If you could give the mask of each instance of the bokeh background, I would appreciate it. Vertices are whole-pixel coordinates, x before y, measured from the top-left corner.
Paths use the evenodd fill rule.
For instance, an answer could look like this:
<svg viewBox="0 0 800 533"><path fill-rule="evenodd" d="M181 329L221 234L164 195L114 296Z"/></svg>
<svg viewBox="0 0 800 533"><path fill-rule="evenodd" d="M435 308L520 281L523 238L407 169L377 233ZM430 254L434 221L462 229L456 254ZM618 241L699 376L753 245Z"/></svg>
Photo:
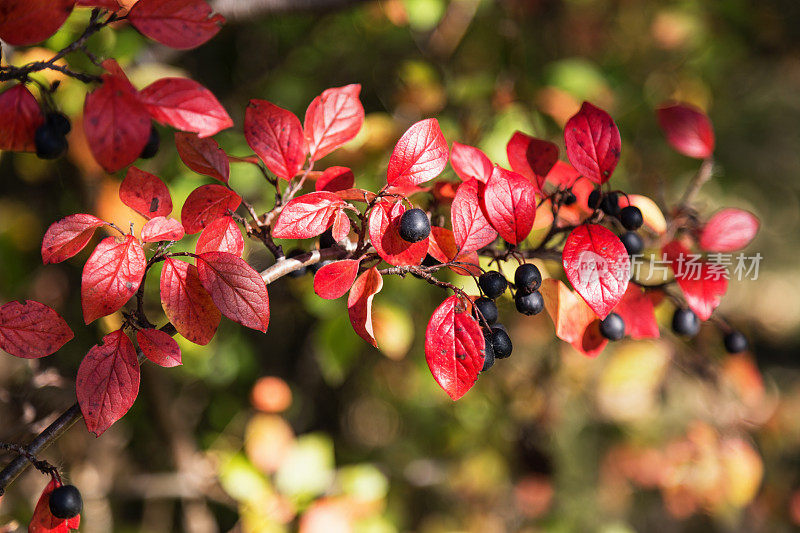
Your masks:
<svg viewBox="0 0 800 533"><path fill-rule="evenodd" d="M445 293L416 279L388 279L374 306L379 351L368 346L351 331L343 301L324 301L313 295L311 275L270 284L272 324L265 336L224 321L214 342L203 348L182 341L184 366L168 370L145 365L139 399L125 418L97 440L79 423L45 453L82 490L86 504L81 531L388 532L783 532L800 528L800 179L800 4L792 0L649 1L639 0L384 0L377 2L319 2L329 7L274 12L269 1L220 2L230 22L216 38L197 50L178 53L153 44L125 25L93 37L91 47L98 55L117 57L138 87L167 74L187 75L212 88L234 118L236 126L216 137L231 154L249 154L240 131L248 99L265 98L302 116L309 101L327 87L360 82L367 115L364 129L353 142L323 162L353 167L360 187L380 184L393 143L410 123L425 117L438 116L447 138L482 147L496 163L505 164L505 144L516 129L561 143L560 128L585 98L610 111L623 137L622 161L611 183L667 205L677 199L698 165L668 149L652 111L663 99L682 99L709 111L717 133L717 172L699 196L698 209L709 214L724 204L750 209L762 219L762 232L747 251L764 256L757 281L733 282L719 312L751 337L752 353L725 355L719 331L709 325L689 344L664 329L662 341L618 342L592 361L557 339L546 313L530 319L515 313L510 298L500 301L501 315L515 342L514 354L488 372L462 400L453 404L432 380L423 356L424 324ZM75 125L66 160L46 163L29 154L0 154L0 302L32 297L56 308L74 329L77 337L55 355L33 362L0 355L0 441L26 442L74 400L74 375L86 350L121 320L115 315L84 328L79 303L80 272L88 250L64 264L42 266L38 248L47 225L68 214L86 211L122 224L143 222L116 199L120 176L106 176L92 161L79 131L84 85L65 79L56 97ZM211 181L190 172L177 158L170 131L163 129L159 156L139 165L168 181L177 207L194 187ZM46 481L40 473L26 472L0 501L0 531L22 530ZM15 51L3 60L20 64L62 48L82 27L88 12L80 10L42 47ZM235 165L230 184L261 208L273 200L257 174ZM265 251L249 245L246 257L258 268L270 263ZM155 274L147 287L154 317L159 309ZM666 325L672 310L666 303L657 312ZM67 58L78 68L94 68L79 57ZM557 277L558 265L541 265Z"/></svg>

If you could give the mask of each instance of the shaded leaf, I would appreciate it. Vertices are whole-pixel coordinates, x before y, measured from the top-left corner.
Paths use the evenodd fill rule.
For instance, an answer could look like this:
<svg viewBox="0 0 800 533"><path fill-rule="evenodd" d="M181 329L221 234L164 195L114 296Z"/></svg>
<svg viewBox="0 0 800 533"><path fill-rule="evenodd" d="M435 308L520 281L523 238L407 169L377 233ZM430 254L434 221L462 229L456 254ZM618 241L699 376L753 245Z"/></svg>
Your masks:
<svg viewBox="0 0 800 533"><path fill-rule="evenodd" d="M449 267L452 271L462 275L480 275L482 271L479 266L479 258L477 252L463 252L459 253L453 232L449 229L433 226L432 225L429 237L429 244L428 253L437 260L443 263L447 263L453 261L466 264Z"/></svg>
<svg viewBox="0 0 800 533"><path fill-rule="evenodd" d="M221 320L221 314L208 293L201 284L196 267L185 262L167 258L162 269L160 280L160 294L162 306L167 317L181 335L188 340L199 345L206 345L211 341Z"/></svg>
<svg viewBox="0 0 800 533"><path fill-rule="evenodd" d="M634 339L658 338L660 334L655 315L653 301L642 288L633 283L630 283L620 303L615 307L614 312L620 315L625 323L625 334Z"/></svg>
<svg viewBox="0 0 800 533"><path fill-rule="evenodd" d="M212 14L212 8L203 0L138 0L128 13L128 19L133 26L143 34L160 43L175 49L190 49L201 45L214 36L225 22L224 16L217 14Z"/></svg>
<svg viewBox="0 0 800 533"><path fill-rule="evenodd" d="M364 109L359 99L359 94L362 87L358 84L351 84L343 87L331 88L324 91L311 102L306 112L303 127L310 160L315 162L355 137L358 133L364 121Z"/></svg>
<svg viewBox="0 0 800 533"><path fill-rule="evenodd" d="M417 185L435 178L444 170L448 160L448 146L436 119L431 118L420 121L411 126L398 141L390 158L387 173L387 183L392 186Z"/></svg>
<svg viewBox="0 0 800 533"><path fill-rule="evenodd" d="M139 347L148 360L160 366L169 368L181 365L181 354L180 349L176 341L167 333L158 329L144 329L137 331L136 337Z"/></svg>
<svg viewBox="0 0 800 533"><path fill-rule="evenodd" d="M680 103L669 103L661 106L657 109L657 114L659 125L664 132L670 145L678 152L689 157L704 159L711 157L715 146L715 138L712 124L707 116L699 109L688 104Z"/></svg>
<svg viewBox="0 0 800 533"><path fill-rule="evenodd" d="M555 326L557 337L569 343L576 349L590 357L595 357L604 349L608 342L599 332L599 321L597 315L589 307L583 299L579 297L562 282L552 278L543 280L540 291L543 297L546 309Z"/></svg>
<svg viewBox="0 0 800 533"><path fill-rule="evenodd" d="M196 133L175 132L175 142L178 155L187 167L196 172L216 179L227 184L230 176L230 165L228 157L215 140L210 138L199 138Z"/></svg>
<svg viewBox="0 0 800 533"><path fill-rule="evenodd" d="M372 345L377 347L373 329L372 314L372 303L374 296L383 288L383 280L376 267L372 267L357 277L350 291L347 304L349 317L354 330L360 337Z"/></svg>
<svg viewBox="0 0 800 533"><path fill-rule="evenodd" d="M604 111L585 101L579 112L566 123L564 132L567 154L570 162L576 170L594 183L601 184L607 182L616 167L620 157L621 143L619 131L612 118Z"/></svg>
<svg viewBox="0 0 800 533"><path fill-rule="evenodd" d="M512 170L520 174L537 186L537 190L542 190L546 177L558 160L558 147L553 143L533 137L518 131L513 134L506 147L508 160Z"/></svg>
<svg viewBox="0 0 800 533"><path fill-rule="evenodd" d="M728 287L727 273L715 273L710 263L703 261L692 261L695 259L683 245L677 241L672 241L663 248L663 252L671 263L675 275L675 279L684 296L689 307L698 317L702 321L708 320L719 305Z"/></svg>
<svg viewBox="0 0 800 533"><path fill-rule="evenodd" d="M141 245L131 234L120 238L107 237L99 243L84 266L81 285L81 299L84 319L87 324L101 317L117 311L134 295L140 284L146 267L146 258Z"/></svg>
<svg viewBox="0 0 800 533"><path fill-rule="evenodd" d="M36 129L45 121L38 103L32 93L22 84L17 84L0 94L0 116L4 117L0 123L0 150L9 151L35 151L35 142L34 138ZM1 12L0 13L0 20L3 20ZM0 7L0 11L4 8Z"/></svg>
<svg viewBox="0 0 800 533"><path fill-rule="evenodd" d="M189 194L182 208L181 219L186 233L191 234L199 232L208 224L221 217L227 216L238 208L241 203L241 197L233 191L221 185L215 184L207 184L199 187Z"/></svg>
<svg viewBox="0 0 800 533"><path fill-rule="evenodd" d="M61 262L75 255L82 250L91 239L96 228L106 224L103 220L88 214L74 214L66 217L52 224L48 229L43 237L41 253L44 264Z"/></svg>
<svg viewBox="0 0 800 533"><path fill-rule="evenodd" d="M62 25L73 10L75 0L3 0L0 4L0 39L9 45L20 46L35 44L45 40L55 33Z"/></svg>
<svg viewBox="0 0 800 533"><path fill-rule="evenodd" d="M351 189L354 185L355 178L352 170L346 167L334 166L326 169L317 180L315 184L316 191L323 191L336 192Z"/></svg>
<svg viewBox="0 0 800 533"><path fill-rule="evenodd" d="M72 331L61 316L48 306L32 300L27 300L23 303L13 301L0 306L0 349L14 356L25 358L40 358L56 352L74 336Z"/></svg>

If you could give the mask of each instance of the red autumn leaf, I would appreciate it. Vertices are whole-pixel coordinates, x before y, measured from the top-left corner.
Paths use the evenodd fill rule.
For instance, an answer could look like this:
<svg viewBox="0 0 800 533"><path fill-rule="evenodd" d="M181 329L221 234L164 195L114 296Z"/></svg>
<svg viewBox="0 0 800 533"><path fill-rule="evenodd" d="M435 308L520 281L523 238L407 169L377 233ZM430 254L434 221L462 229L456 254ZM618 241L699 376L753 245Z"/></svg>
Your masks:
<svg viewBox="0 0 800 533"><path fill-rule="evenodd" d="M333 193L325 191L321 191L303 195L292 200L283 208L273 229L272 235L276 238L302 239L315 237L321 234L332 225L337 212L347 204L340 197Z"/></svg>
<svg viewBox="0 0 800 533"><path fill-rule="evenodd" d="M693 257L685 247L676 240L663 247L663 252L671 263L675 275L675 279L684 296L689 307L698 317L702 321L708 320L719 305L727 290L728 284L727 274L723 275L714 271L710 263L703 261L693 261L697 256Z"/></svg>
<svg viewBox="0 0 800 533"><path fill-rule="evenodd" d="M457 262L462 264L449 267L452 271L462 275L479 275L483 272L479 267L479 258L477 252L465 252L459 253L453 232L449 229L433 226L432 225L429 237L429 244L428 253L437 260L443 263L447 263L451 261Z"/></svg>
<svg viewBox="0 0 800 533"><path fill-rule="evenodd" d="M487 156L480 150L474 147L456 142L454 141L450 155L450 163L457 175L464 181L471 179L476 179L482 182L486 183L491 175L493 169L493 165Z"/></svg>
<svg viewBox="0 0 800 533"><path fill-rule="evenodd" d="M456 244L462 252L475 251L495 240L497 236L497 232L492 226L481 208L479 196L480 192L479 182L475 181L461 183L452 204L451 211L452 226Z"/></svg>
<svg viewBox="0 0 800 533"><path fill-rule="evenodd" d="M348 298L348 312L352 327L358 336L377 348L377 343L374 334L372 318L372 302L374 297L383 287L382 277L375 266L359 275L351 288Z"/></svg>
<svg viewBox="0 0 800 533"><path fill-rule="evenodd" d="M211 341L221 320L221 313L214 304L211 297L201 284L196 267L185 262L167 258L162 269L160 280L160 293L162 306L167 317L181 335L188 340L199 345L206 345Z"/></svg>
<svg viewBox="0 0 800 533"><path fill-rule="evenodd" d="M0 306L0 349L14 356L31 359L47 356L59 350L63 345L75 336L61 316L48 306L32 300L26 300L24 303L13 301Z"/></svg>
<svg viewBox="0 0 800 533"><path fill-rule="evenodd" d="M154 175L134 167L130 167L119 189L119 197L123 203L146 218L150 218L169 215L172 210L172 201L168 188L161 179Z"/></svg>
<svg viewBox="0 0 800 533"><path fill-rule="evenodd" d="M431 118L420 121L411 126L402 136L397 143L390 158L387 173L387 181L390 186L417 185L435 178L444 170L448 160L448 146L436 119Z"/></svg>
<svg viewBox="0 0 800 533"><path fill-rule="evenodd" d="M438 202L444 204L451 204L455 197L458 188L460 184L459 182L447 181L436 181L431 192L436 200Z"/></svg>
<svg viewBox="0 0 800 533"><path fill-rule="evenodd" d="M85 98L84 108L83 125L86 138L92 153L99 164L109 173L115 172L135 161L140 155L148 140L151 128L150 117L146 108L139 100L136 91L127 79L107 74L102 76L104 83Z"/></svg>
<svg viewBox="0 0 800 533"><path fill-rule="evenodd" d="M179 156L186 166L196 172L216 179L227 184L230 176L230 163L227 155L214 139L208 138L201 139L195 133L175 132L175 139L176 148Z"/></svg>
<svg viewBox="0 0 800 533"><path fill-rule="evenodd" d="M305 160L305 146L302 127L298 118L291 112L266 101L252 99L249 104L246 111L244 129L245 137L248 144L262 160L270 171L289 182L300 170Z"/></svg>
<svg viewBox="0 0 800 533"><path fill-rule="evenodd" d="M351 227L350 220L347 214L344 210L339 210L336 214L331 228L333 237L336 242L340 242L349 234Z"/></svg>
<svg viewBox="0 0 800 533"><path fill-rule="evenodd" d="M0 123L0 150L9 151L35 151L34 137L36 129L43 124L44 119L38 103L35 98L25 85L18 84L0 94L0 116L4 117Z"/></svg>
<svg viewBox="0 0 800 533"><path fill-rule="evenodd" d="M376 197L376 193L364 189L354 188L341 191L336 191L336 195L343 200L350 201L355 201L367 203L371 202Z"/></svg>
<svg viewBox="0 0 800 533"><path fill-rule="evenodd" d="M61 262L75 255L82 250L91 239L96 228L106 224L103 220L88 214L75 214L66 217L52 224L46 232L43 238L41 251L43 263L45 264Z"/></svg>
<svg viewBox="0 0 800 533"><path fill-rule="evenodd" d="M49 499L52 491L63 485L53 477L43 491L35 507L28 529L28 533L68 533L72 530L77 530L80 525L80 514L68 520L56 518L50 511L49 506Z"/></svg>
<svg viewBox="0 0 800 533"><path fill-rule="evenodd" d="M734 208L726 208L715 213L702 229L699 239L699 246L707 251L718 252L730 252L742 249L748 245L756 235L760 226L758 218L750 212Z"/></svg>
<svg viewBox="0 0 800 533"><path fill-rule="evenodd" d="M506 147L508 159L512 170L522 175L536 185L539 191L543 188L545 179L558 160L558 147L553 143L533 137L518 131L512 137Z"/></svg>
<svg viewBox="0 0 800 533"><path fill-rule="evenodd" d="M190 79L184 78L162 78L142 89L139 94L139 98L144 104L154 120L186 132L196 132L200 138L205 138L232 126L233 122L227 112L210 90Z"/></svg>
<svg viewBox="0 0 800 533"><path fill-rule="evenodd" d="M467 304L454 295L447 298L434 312L426 329L425 342L425 353L428 366L437 384L454 400L458 400L473 386L484 363L485 351L485 341L479 325L471 313L471 305Z"/></svg>
<svg viewBox="0 0 800 533"><path fill-rule="evenodd" d="M599 332L599 321L596 314L589 307L583 299L579 297L558 279L548 278L543 281L540 289L547 311L554 323L557 337L568 343L588 357L595 357L604 349L608 342Z"/></svg>
<svg viewBox="0 0 800 533"><path fill-rule="evenodd" d="M247 327L264 332L268 329L270 315L269 300L266 285L261 276L240 257L226 252L207 252L197 256L197 266L199 278L203 286L210 295L214 303L223 315L236 322Z"/></svg>
<svg viewBox="0 0 800 533"><path fill-rule="evenodd" d="M192 234L197 233L210 223L217 219L235 211L241 203L241 197L233 191L221 185L213 184L208 184L199 187L189 194L182 208L181 218L186 234Z"/></svg>
<svg viewBox="0 0 800 533"><path fill-rule="evenodd" d="M351 84L346 86L328 89L314 99L310 104L306 112L303 127L310 160L315 162L355 137L361 128L364 121L364 109L359 99L359 94L362 87L358 84Z"/></svg>
<svg viewBox="0 0 800 533"><path fill-rule="evenodd" d="M121 7L120 3L116 0L77 0L75 3L76 6L87 7L100 7L112 11L118 11Z"/></svg>
<svg viewBox="0 0 800 533"><path fill-rule="evenodd" d="M411 243L402 239L399 232L401 215L406 211L402 202L393 203L386 201L381 201L374 206L369 219L369 234L371 243L383 260L390 264L398 266L411 265L419 265L426 256L428 248L428 237L416 243Z"/></svg>
<svg viewBox="0 0 800 533"><path fill-rule="evenodd" d="M178 241L183 238L185 234L183 226L178 220L161 216L155 217L147 222L142 229L140 234L142 242Z"/></svg>
<svg viewBox="0 0 800 533"><path fill-rule="evenodd" d="M563 266L568 279L574 288L601 319L605 318L621 300L627 288L630 276L630 259L623 244L617 236L605 227L594 224L587 224L576 227L570 234L563 249Z"/></svg>
<svg viewBox="0 0 800 533"><path fill-rule="evenodd" d="M203 0L138 0L128 13L128 19L132 25L144 35L160 43L175 49L190 49L200 46L214 36L225 22L224 16L217 14L212 14L212 8Z"/></svg>
<svg viewBox="0 0 800 533"><path fill-rule="evenodd" d="M140 381L140 369L134 345L121 329L104 336L101 345L96 345L91 348L79 366L76 381L77 398L88 430L98 437L127 412L133 404L138 394Z"/></svg>
<svg viewBox="0 0 800 533"><path fill-rule="evenodd" d="M198 239L196 246L196 253L200 254L214 251L227 252L241 257L244 249L244 240L241 232L237 224L232 217L227 216L216 219L205 227Z"/></svg>
<svg viewBox="0 0 800 533"><path fill-rule="evenodd" d="M326 169L315 182L315 191L323 191L336 192L351 189L354 185L355 178L352 170L346 167L334 166Z"/></svg>
<svg viewBox="0 0 800 533"><path fill-rule="evenodd" d="M615 307L614 312L621 316L625 324L625 334L634 339L658 338L660 334L655 315L653 301L642 288L632 283L630 283L620 303Z"/></svg>
<svg viewBox="0 0 800 533"><path fill-rule="evenodd" d="M336 299L347 293L352 287L358 273L359 261L347 259L327 264L319 269L314 277L314 289L316 294L322 298L327 299Z"/></svg>
<svg viewBox="0 0 800 533"><path fill-rule="evenodd" d="M566 123L564 131L567 155L574 168L594 183L601 184L607 182L616 167L620 157L621 143L619 131L612 118L604 111L585 101L579 112Z"/></svg>
<svg viewBox="0 0 800 533"><path fill-rule="evenodd" d="M664 132L670 145L678 152L689 157L701 159L709 158L713 153L715 145L715 137L712 124L707 116L700 110L688 104L676 103L670 103L660 106L657 110L657 116L660 127Z"/></svg>
<svg viewBox="0 0 800 533"><path fill-rule="evenodd" d="M179 346L172 336L165 332L158 329L144 329L137 331L136 337L139 347L144 355L152 362L160 366L169 368L181 365L181 354Z"/></svg>
<svg viewBox="0 0 800 533"><path fill-rule="evenodd" d="M76 0L3 0L0 4L0 39L9 45L20 46L35 44L45 40L57 31L71 13Z"/></svg>
<svg viewBox="0 0 800 533"><path fill-rule="evenodd" d="M537 209L536 198L536 189L534 185L521 175L495 166L492 174L485 187L483 194L485 213L489 221L503 239L514 245L521 243L528 235L532 229Z"/></svg>
<svg viewBox="0 0 800 533"><path fill-rule="evenodd" d="M146 258L141 245L131 234L120 238L108 237L99 243L84 266L81 287L81 297L84 320L87 325L96 319L110 314L120 309L134 294L140 285L146 266Z"/></svg>

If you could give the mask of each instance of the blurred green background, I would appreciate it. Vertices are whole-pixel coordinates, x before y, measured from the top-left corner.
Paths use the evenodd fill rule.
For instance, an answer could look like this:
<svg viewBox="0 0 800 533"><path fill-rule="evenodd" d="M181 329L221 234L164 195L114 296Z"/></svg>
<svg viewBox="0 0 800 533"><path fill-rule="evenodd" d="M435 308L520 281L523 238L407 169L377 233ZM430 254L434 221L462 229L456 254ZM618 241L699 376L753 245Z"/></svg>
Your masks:
<svg viewBox="0 0 800 533"><path fill-rule="evenodd" d="M683 99L708 111L717 132L717 175L700 193L698 208L707 215L724 204L750 209L762 219L761 233L747 251L764 256L757 281L732 282L720 311L751 337L752 354L725 355L719 332L709 325L689 344L665 331L661 342L618 342L596 359L587 359L556 338L546 313L530 319L516 314L509 298L499 304L515 345L514 355L484 375L463 399L453 404L432 380L423 355L424 326L445 293L418 280L390 278L374 302L379 350L372 349L352 332L343 301L323 301L313 294L311 275L270 284L271 328L265 336L224 321L215 340L205 348L182 342L184 366L167 370L144 365L140 396L129 414L98 440L80 422L46 453L84 493L83 531L398 532L782 532L800 528L800 180L800 3L790 0L693 2L561 0L380 0L322 10L232 16L219 35L197 50L176 53L146 40L125 24L91 38L95 54L117 58L139 88L162 75L188 75L212 89L235 120L235 127L216 136L230 154L250 154L240 131L248 99L265 98L302 116L308 103L325 88L360 82L367 119L359 137L319 165L350 165L361 188L381 185L393 143L411 122L436 115L449 139L479 146L498 164L506 164L505 144L516 129L563 144L560 128L585 98L608 110L621 128L623 155L612 186L673 204L698 166L670 150L658 129L652 109L664 99ZM120 176L106 176L94 165L77 132L65 161L44 162L29 154L0 154L0 302L31 297L55 307L75 330L76 338L54 356L33 362L0 356L0 441L26 442L74 400L74 375L86 350L121 320L116 315L83 327L79 300L80 272L88 251L63 264L42 266L38 248L47 225L69 213L88 212L122 223L138 219L115 198ZM139 165L168 181L177 208L192 189L211 180L191 173L177 158L170 130L163 129L159 156ZM0 502L0 532L24 527L46 480L27 471ZM19 64L60 49L82 30L89 13L80 9L60 32L38 48L18 50L4 60ZM261 209L273 201L259 176L244 166L234 166L230 185ZM78 128L85 86L66 79L56 97ZM257 269L269 265L269 256L251 242L244 253ZM152 317L159 313L156 270L147 285ZM79 57L67 58L78 68L94 68ZM657 311L667 325L671 310L666 304Z"/></svg>

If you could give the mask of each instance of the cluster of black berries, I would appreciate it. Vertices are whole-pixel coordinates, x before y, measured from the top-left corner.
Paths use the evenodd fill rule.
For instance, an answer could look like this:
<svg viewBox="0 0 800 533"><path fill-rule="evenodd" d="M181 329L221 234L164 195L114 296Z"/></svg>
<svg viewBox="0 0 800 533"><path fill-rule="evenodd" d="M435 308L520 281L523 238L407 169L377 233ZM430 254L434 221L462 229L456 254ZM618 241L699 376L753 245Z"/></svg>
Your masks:
<svg viewBox="0 0 800 533"><path fill-rule="evenodd" d="M641 211L638 207L630 205L623 208L619 208L619 198L617 192L610 192L601 196L600 189L595 189L590 193L588 201L588 206L593 209L601 209L606 215L618 218L623 227L628 231L619 236L625 247L628 254L633 255L641 254L644 249L644 242L641 236L636 232L643 224L643 217Z"/></svg>
<svg viewBox="0 0 800 533"><path fill-rule="evenodd" d="M53 490L50 495L49 500L49 508L52 515L57 518L67 520L75 517L82 511L82 498L78 489L72 485L63 485Z"/></svg>
<svg viewBox="0 0 800 533"><path fill-rule="evenodd" d="M699 318L692 310L685 308L680 308L675 311L672 321L672 331L678 335L689 338L697 335L700 329L700 322ZM744 334L737 330L731 330L725 334L723 341L726 350L730 353L738 353L746 351L749 346L748 340Z"/></svg>

